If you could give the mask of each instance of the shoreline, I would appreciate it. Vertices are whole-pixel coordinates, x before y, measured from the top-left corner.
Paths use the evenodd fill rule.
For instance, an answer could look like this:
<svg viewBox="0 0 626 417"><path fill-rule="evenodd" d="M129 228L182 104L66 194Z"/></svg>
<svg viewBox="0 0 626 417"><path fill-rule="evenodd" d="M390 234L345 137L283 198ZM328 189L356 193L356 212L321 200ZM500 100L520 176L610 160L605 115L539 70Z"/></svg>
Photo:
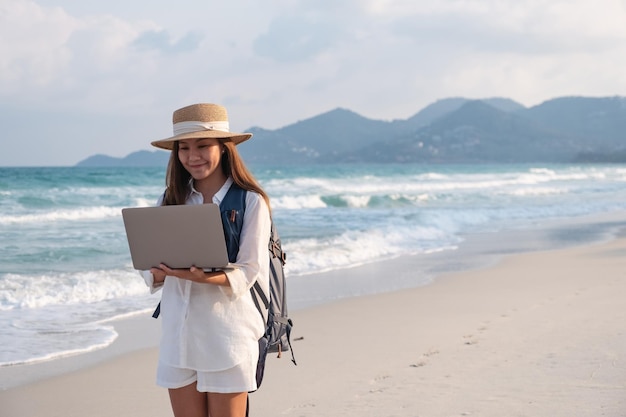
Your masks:
<svg viewBox="0 0 626 417"><path fill-rule="evenodd" d="M0 367L0 392L43 381L86 369L136 351L157 347L160 333L160 323L153 319L150 312L143 315L138 315L128 318L110 321L118 335L115 341L107 347L79 354L73 354L56 358L52 360L32 363ZM140 337L136 337L139 333Z"/></svg>
<svg viewBox="0 0 626 417"><path fill-rule="evenodd" d="M288 282L290 316L296 312L357 298L416 289L432 285L444 276L457 273L468 273L493 267L508 257L528 253L549 252L562 249L592 246L613 241L626 234L626 213L619 212L593 216L544 222L535 226L496 232L475 233L463 237L463 241L458 249L425 254L405 255L389 260L375 262L349 268L298 276ZM126 318L109 321L118 334L117 339L107 347L89 352L28 364L0 367L0 392L89 368L133 352L157 347L160 335L160 321L153 319L149 311ZM385 276L385 283L381 284L380 276ZM393 268L393 275L387 272Z"/></svg>
<svg viewBox="0 0 626 417"><path fill-rule="evenodd" d="M442 417L451 415L580 417L594 415L621 417L626 411L626 334L621 325L626 319L626 305L622 302L626 289L626 238L618 237L609 241L560 249L500 256L495 264L476 269L444 273L427 286L344 299L293 311L294 326L294 346L298 367L292 366L288 354L279 359L269 357L263 387L251 396L252 415L337 416L385 415ZM166 391L154 385L157 349L147 348L122 354L76 371L0 392L1 408L13 417L66 416L102 416L171 415Z"/></svg>

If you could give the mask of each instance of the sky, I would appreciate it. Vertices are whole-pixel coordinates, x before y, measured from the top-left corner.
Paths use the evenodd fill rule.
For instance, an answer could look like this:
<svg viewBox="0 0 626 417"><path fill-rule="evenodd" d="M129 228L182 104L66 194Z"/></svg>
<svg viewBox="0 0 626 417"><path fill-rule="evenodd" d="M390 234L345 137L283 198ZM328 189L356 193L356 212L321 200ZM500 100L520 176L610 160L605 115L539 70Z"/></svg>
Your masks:
<svg viewBox="0 0 626 417"><path fill-rule="evenodd" d="M137 150L150 149L150 141L171 136L173 110L197 102L219 103L227 107L232 131L244 131L254 126L273 130L341 107L375 120L407 119L437 100L451 97L480 98L507 97L529 107L560 96L626 96L626 0L247 0L210 1L192 0L111 0L94 2L81 0L0 0L0 166L70 166L96 153L122 157Z"/></svg>

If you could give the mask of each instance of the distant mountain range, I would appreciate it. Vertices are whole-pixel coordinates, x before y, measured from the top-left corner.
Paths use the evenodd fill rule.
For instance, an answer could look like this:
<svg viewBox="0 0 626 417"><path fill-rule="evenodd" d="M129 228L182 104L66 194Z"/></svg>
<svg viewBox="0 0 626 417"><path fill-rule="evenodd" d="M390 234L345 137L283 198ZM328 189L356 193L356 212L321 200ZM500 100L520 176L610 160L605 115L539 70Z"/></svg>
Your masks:
<svg viewBox="0 0 626 417"><path fill-rule="evenodd" d="M557 98L529 108L507 98L472 100L461 98L450 98L437 101L405 120L382 121L365 118L349 110L340 108L275 130L253 127L247 130L255 137L238 148L246 161L251 163L292 164L357 162L488 163L525 162L626 162L626 97L615 96L602 98L574 97ZM133 166L166 165L169 153L161 151L138 151L122 159L103 155L96 155L79 162L78 166Z"/></svg>
<svg viewBox="0 0 626 417"><path fill-rule="evenodd" d="M147 151L137 151L130 154L125 157L121 158L100 154L96 154L81 161L75 166L96 167L108 167L131 166L143 167L150 166L160 166L167 165L169 158L169 152L161 151Z"/></svg>

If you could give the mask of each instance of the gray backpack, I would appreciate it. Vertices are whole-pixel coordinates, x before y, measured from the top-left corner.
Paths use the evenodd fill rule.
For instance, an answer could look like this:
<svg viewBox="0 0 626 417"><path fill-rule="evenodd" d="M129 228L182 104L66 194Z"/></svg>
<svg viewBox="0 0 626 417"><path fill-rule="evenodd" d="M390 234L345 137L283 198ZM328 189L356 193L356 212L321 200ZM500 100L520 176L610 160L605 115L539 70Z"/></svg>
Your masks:
<svg viewBox="0 0 626 417"><path fill-rule="evenodd" d="M291 344L290 336L293 325L292 320L288 317L286 283L283 266L286 260L286 255L282 250L280 238L272 221L271 234L268 246L270 265L270 271L269 282L270 294L265 294L257 281L251 289L251 295L255 304L261 315L265 318L264 310L268 310L265 335L259 340L259 358L256 377L257 381L257 387L260 387L264 372L266 355L270 352L277 352L279 358L283 351L290 350L293 364L297 365ZM233 183L220 205L225 237L230 261L235 262L239 246L239 240L242 227L245 208L246 191Z"/></svg>

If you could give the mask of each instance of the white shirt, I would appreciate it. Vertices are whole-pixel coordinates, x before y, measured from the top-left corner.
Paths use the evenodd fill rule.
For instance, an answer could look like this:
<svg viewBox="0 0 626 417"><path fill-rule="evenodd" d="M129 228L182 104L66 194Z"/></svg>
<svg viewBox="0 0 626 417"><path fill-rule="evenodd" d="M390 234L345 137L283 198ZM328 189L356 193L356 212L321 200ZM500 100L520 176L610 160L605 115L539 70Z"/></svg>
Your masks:
<svg viewBox="0 0 626 417"><path fill-rule="evenodd" d="M163 291L161 303L162 334L160 346L160 362L171 366L206 371L217 371L229 369L249 357L248 346L255 346L265 329L264 320L254 304L249 290L257 280L269 295L269 264L268 245L271 229L269 210L263 198L258 193L247 191L246 204L238 254L233 270L225 271L231 287L195 282L167 276L163 285L155 288L152 275L148 270L141 273L153 293L162 287ZM229 177L224 185L214 196L212 202L219 205L233 182ZM193 188L186 204L203 204L203 196Z"/></svg>

